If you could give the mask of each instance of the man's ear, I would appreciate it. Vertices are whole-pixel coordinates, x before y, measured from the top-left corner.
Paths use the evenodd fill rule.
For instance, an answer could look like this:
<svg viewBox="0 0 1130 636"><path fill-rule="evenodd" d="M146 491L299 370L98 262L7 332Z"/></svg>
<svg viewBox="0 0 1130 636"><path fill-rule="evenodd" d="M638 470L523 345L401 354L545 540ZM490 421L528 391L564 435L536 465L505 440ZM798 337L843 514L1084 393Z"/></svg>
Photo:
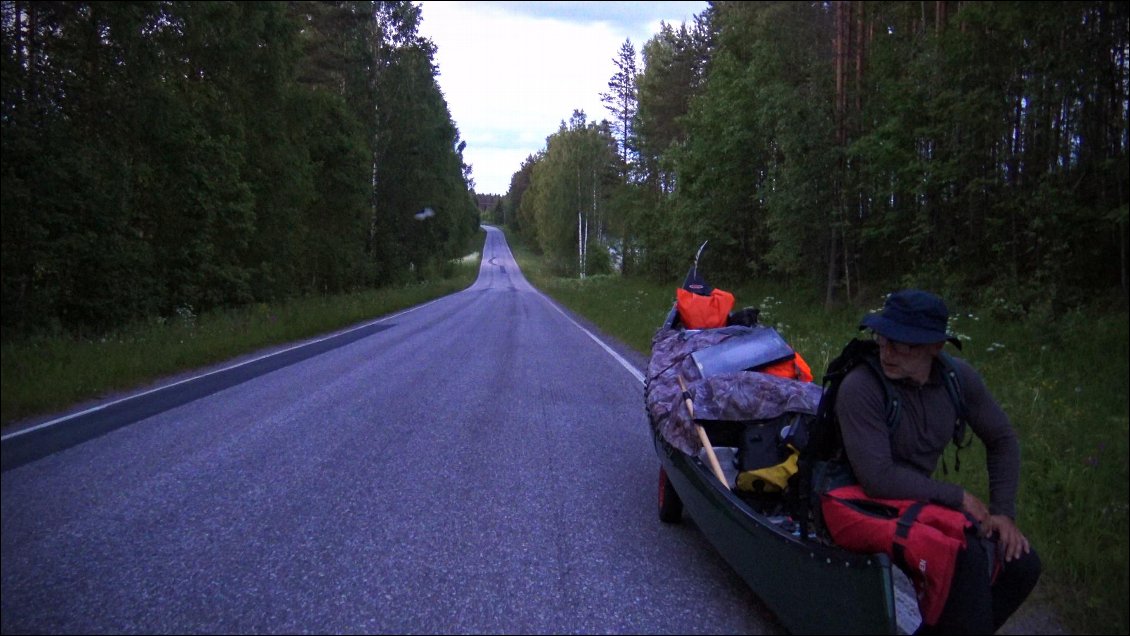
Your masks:
<svg viewBox="0 0 1130 636"><path fill-rule="evenodd" d="M943 348L944 348L945 342L943 342L926 345L927 349L931 355L935 357L939 355Z"/></svg>

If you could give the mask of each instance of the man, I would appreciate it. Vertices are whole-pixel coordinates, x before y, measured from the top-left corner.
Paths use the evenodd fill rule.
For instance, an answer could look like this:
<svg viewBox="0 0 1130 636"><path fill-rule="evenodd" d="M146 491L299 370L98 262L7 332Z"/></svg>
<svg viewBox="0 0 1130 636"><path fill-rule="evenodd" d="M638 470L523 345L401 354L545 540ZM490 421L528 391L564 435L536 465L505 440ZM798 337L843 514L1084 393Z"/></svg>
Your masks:
<svg viewBox="0 0 1130 636"><path fill-rule="evenodd" d="M933 479L939 458L954 435L957 408L947 389L938 358L947 340L947 331L948 311L942 299L925 291L905 290L890 294L881 312L863 317L860 328L870 328L879 346L880 369L900 396L900 416L894 430L888 429L884 386L867 365L860 365L844 378L836 405L846 454L857 480L868 498L925 501L962 511L976 523L966 535L966 548L958 552L949 593L936 625L923 625L922 632L955 633L991 633L997 631L1028 596L1039 578L1041 566L1038 556L1016 524L1016 499L1019 481L1020 453L1018 438L1007 417L990 394L979 374L963 360L953 359L970 428L986 446L990 495L989 506L961 486ZM1001 566L994 577L994 562Z"/></svg>

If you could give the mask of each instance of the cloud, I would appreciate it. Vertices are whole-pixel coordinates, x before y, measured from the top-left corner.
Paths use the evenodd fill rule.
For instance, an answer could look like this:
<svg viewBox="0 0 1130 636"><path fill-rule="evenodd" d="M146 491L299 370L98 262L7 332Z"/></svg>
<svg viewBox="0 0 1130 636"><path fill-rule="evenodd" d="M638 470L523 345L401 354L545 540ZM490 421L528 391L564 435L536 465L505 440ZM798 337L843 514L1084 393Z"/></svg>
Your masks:
<svg viewBox="0 0 1130 636"><path fill-rule="evenodd" d="M590 121L610 117L599 98L616 69L613 61L626 37L631 39L637 51L658 29L659 18L677 24L706 9L706 3L528 2L422 2L421 34L437 45L438 81L462 138L468 142L463 157L471 165L478 192L504 194L512 176L526 157L544 148L546 139L576 108L584 111Z"/></svg>

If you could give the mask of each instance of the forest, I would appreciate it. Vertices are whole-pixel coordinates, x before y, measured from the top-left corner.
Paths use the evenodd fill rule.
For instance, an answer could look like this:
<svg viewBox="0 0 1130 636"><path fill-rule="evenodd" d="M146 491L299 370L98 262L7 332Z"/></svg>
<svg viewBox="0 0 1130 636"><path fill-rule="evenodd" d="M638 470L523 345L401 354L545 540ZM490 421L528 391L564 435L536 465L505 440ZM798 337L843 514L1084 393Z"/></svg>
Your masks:
<svg viewBox="0 0 1130 636"><path fill-rule="evenodd" d="M345 293L436 276L478 230L479 213L460 137L437 83L433 44L417 33L422 11L410 2L40 2L4 0L2 8L2 183L2 324L4 341L34 333L99 334L139 321L321 294Z"/></svg>
<svg viewBox="0 0 1130 636"><path fill-rule="evenodd" d="M1112 2L714 2L689 25L664 25L638 52L629 39L614 56L617 70L602 97L610 117L598 121L576 111L513 176L508 193L488 213L541 251L560 275L581 277L614 272L680 281L700 243L710 240L708 269L720 281L770 277L813 290L828 305L874 300L893 286L923 286L968 303L1022 316L1050 316L1095 299L1125 307L1128 287L1128 30L1128 4Z"/></svg>
<svg viewBox="0 0 1130 636"><path fill-rule="evenodd" d="M410 2L39 2L1 1L3 33L0 190L3 339L34 332L98 333L152 317L405 283L436 275L476 230L484 205L490 219L514 228L564 276L622 273L667 281L682 275L699 243L710 240L709 267L719 282L765 276L819 291L826 304L857 302L897 285L925 286L955 299L1022 315L1051 315L1097 297L1126 304L1128 289L1128 103L1130 91L1127 4L1111 2L714 2L690 24L665 25L638 50L630 40L613 53L617 69L604 96L607 118L575 111L515 173L503 198L477 196L460 137L437 83L433 44L417 33L422 11Z"/></svg>

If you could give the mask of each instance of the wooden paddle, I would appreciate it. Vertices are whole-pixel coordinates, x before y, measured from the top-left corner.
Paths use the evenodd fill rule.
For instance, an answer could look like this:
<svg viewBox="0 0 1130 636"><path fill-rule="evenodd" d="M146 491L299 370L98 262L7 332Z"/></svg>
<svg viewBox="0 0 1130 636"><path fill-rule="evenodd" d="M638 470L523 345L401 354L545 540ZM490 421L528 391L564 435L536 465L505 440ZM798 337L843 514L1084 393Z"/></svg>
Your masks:
<svg viewBox="0 0 1130 636"><path fill-rule="evenodd" d="M694 420L694 413L693 404L681 374L678 374L678 381L683 393L683 397L687 407L691 420L697 431L700 440L706 452L711 468L715 475L724 486L729 489L728 481L723 472L712 445L703 427Z"/></svg>

